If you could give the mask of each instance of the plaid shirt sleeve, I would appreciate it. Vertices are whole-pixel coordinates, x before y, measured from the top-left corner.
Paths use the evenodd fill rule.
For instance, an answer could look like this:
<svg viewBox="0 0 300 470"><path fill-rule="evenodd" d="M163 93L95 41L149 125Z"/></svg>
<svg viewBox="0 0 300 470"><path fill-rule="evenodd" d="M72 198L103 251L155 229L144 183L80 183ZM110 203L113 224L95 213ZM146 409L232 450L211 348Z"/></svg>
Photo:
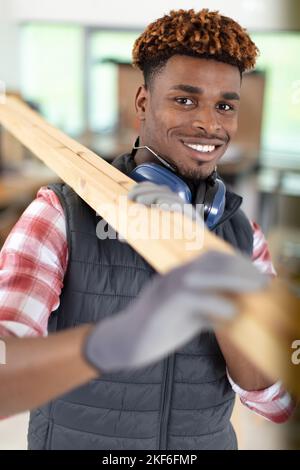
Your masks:
<svg viewBox="0 0 300 470"><path fill-rule="evenodd" d="M283 387L281 383L277 382L271 386L263 390L255 391L245 391L233 382L227 370L227 376L234 392L238 394L243 405L268 420L279 424L288 420L295 408L295 402L289 394Z"/></svg>
<svg viewBox="0 0 300 470"><path fill-rule="evenodd" d="M28 336L46 336L49 314L59 306L59 300L66 268L68 252L67 247L65 217L58 198L53 191L46 188L40 188L36 198L27 208L10 233L0 253L0 336L14 335L19 337Z"/></svg>
<svg viewBox="0 0 300 470"><path fill-rule="evenodd" d="M259 271L268 275L272 277L276 276L276 272L273 265L271 260L271 256L269 251L267 242L263 233L260 227L257 223L251 221L253 232L253 250L252 261Z"/></svg>
<svg viewBox="0 0 300 470"><path fill-rule="evenodd" d="M53 191L46 188L40 188L36 199L30 204L12 230L3 247L0 254L0 336L12 335L21 337L47 335L47 325L49 316L58 306L68 259L68 250L66 232L66 223L64 213L58 198ZM279 382L264 390L258 391L244 391L227 374L233 389L240 397L243 404L255 412L275 422L282 422L290 416L293 406L291 398ZM253 262L260 270L271 275L275 275L266 241L258 225L254 223L252 225L254 233Z"/></svg>

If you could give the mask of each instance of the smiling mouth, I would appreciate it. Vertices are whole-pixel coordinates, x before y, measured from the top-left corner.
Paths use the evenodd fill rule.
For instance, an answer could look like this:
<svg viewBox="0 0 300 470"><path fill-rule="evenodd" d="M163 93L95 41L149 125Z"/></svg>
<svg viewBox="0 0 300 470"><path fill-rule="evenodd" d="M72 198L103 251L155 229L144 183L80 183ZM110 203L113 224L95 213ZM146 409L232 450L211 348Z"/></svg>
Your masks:
<svg viewBox="0 0 300 470"><path fill-rule="evenodd" d="M193 151L192 153L194 157L198 159L202 159L205 161L209 161L213 159L218 150L222 145L223 144L213 145L206 145L187 143L183 141L182 140L182 144Z"/></svg>

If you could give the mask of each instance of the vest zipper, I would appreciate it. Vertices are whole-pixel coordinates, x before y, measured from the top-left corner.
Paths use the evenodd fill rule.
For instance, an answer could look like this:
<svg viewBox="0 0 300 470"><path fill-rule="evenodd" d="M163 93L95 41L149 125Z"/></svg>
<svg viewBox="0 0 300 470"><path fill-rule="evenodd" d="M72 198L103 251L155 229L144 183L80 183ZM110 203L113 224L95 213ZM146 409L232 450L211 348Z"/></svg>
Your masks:
<svg viewBox="0 0 300 470"><path fill-rule="evenodd" d="M171 398L173 386L174 365L175 361L175 356L174 354L165 360L165 368L163 386L163 392L161 410L161 417L159 430L158 437L158 450L167 450L167 445L168 423L169 419L171 404Z"/></svg>

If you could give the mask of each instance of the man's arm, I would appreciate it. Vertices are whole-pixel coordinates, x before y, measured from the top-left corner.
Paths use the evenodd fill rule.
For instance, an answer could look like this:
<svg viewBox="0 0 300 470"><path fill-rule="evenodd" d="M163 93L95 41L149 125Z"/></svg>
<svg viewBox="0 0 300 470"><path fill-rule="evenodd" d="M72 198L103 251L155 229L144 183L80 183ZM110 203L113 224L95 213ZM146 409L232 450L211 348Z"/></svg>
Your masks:
<svg viewBox="0 0 300 470"><path fill-rule="evenodd" d="M238 394L242 403L247 407L256 413L261 415L265 418L277 423L285 422L291 415L295 408L296 404L292 397L283 387L280 381L273 384L269 379L262 374L232 345L224 332L219 331L215 331L220 347L227 363L228 378L234 391ZM254 237L252 262L257 267L259 271L272 277L277 274L272 263L271 257L266 240L260 228L256 223L252 222L253 233Z"/></svg>
<svg viewBox="0 0 300 470"><path fill-rule="evenodd" d="M6 364L0 365L0 415L5 416L17 413L28 409L32 409L90 380L99 375L99 372L85 361L82 354L83 345L87 336L92 328L89 324L74 329L51 335L46 338L1 338L4 342L6 351Z"/></svg>
<svg viewBox="0 0 300 470"><path fill-rule="evenodd" d="M77 385L89 380L92 369L84 362L80 353L80 346L89 327L85 327L44 338L31 338L37 336L46 336L49 314L58 307L68 256L65 219L63 210L58 198L53 191L41 187L36 198L27 208L10 233L0 253L0 336L6 347L7 365L0 365L0 415L5 415L32 408Z"/></svg>
<svg viewBox="0 0 300 470"><path fill-rule="evenodd" d="M271 386L274 382L261 373L232 343L225 332L220 330L215 330L215 334L219 345L227 365L228 372L235 383L239 385L244 390L255 391L265 389Z"/></svg>
<svg viewBox="0 0 300 470"><path fill-rule="evenodd" d="M224 331L216 331L216 337L226 362L228 371L234 382L246 391L255 391L265 389L271 386L275 381L270 380L263 374L249 361L243 355L232 343ZM253 250L252 261L259 271L272 277L276 275L276 272L272 263L271 256L269 251L267 242L258 224L252 221L253 237Z"/></svg>

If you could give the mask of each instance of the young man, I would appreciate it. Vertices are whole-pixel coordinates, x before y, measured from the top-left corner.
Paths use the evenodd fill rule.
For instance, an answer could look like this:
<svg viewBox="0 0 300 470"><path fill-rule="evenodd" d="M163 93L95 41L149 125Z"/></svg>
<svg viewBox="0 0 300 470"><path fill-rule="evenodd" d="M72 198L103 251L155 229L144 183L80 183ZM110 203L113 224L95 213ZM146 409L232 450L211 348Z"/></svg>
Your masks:
<svg viewBox="0 0 300 470"><path fill-rule="evenodd" d="M203 332L186 345L164 360L135 371L116 372L111 370L81 387L34 411L31 415L28 437L30 449L236 449L236 439L230 421L236 391L244 404L276 422L285 420L292 409L291 400L278 383L272 385L237 351L222 333ZM206 204L206 198L215 182L215 167L236 133L242 73L254 66L258 50L247 34L235 21L204 9L199 12L178 10L150 24L136 42L133 51L134 64L143 71L145 81L136 94L136 109L140 124L139 142L131 154L121 156L113 163L127 175L143 163L160 161L184 181L190 189L193 204ZM153 275L153 269L129 246L115 239L99 240L96 236L97 215L66 185L55 185L48 188L42 188L13 230L3 249L2 256L6 277L2 281L3 297L1 335L32 336L61 330L83 324L116 317L140 291ZM227 190L224 211L211 230L251 258L254 264L267 274L274 274L265 240L257 225L250 223L240 209L241 198Z"/></svg>

